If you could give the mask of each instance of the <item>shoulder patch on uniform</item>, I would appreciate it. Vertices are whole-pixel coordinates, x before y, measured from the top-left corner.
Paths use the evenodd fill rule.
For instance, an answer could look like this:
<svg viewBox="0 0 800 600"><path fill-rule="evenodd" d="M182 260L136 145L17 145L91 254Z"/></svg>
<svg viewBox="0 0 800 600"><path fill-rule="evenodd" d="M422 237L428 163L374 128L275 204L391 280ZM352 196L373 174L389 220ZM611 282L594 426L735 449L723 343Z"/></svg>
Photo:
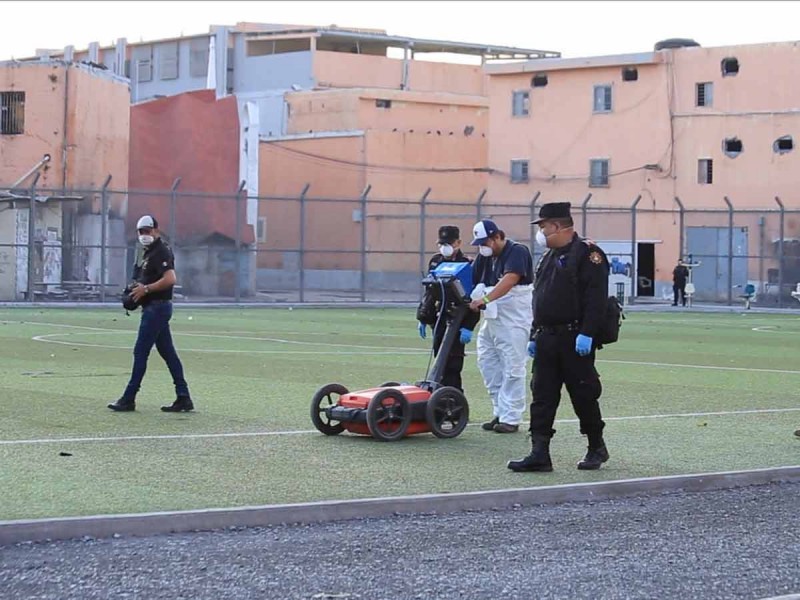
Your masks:
<svg viewBox="0 0 800 600"><path fill-rule="evenodd" d="M592 263L597 264L601 264L603 261L602 257L600 253L596 251L592 251L589 255L589 259Z"/></svg>

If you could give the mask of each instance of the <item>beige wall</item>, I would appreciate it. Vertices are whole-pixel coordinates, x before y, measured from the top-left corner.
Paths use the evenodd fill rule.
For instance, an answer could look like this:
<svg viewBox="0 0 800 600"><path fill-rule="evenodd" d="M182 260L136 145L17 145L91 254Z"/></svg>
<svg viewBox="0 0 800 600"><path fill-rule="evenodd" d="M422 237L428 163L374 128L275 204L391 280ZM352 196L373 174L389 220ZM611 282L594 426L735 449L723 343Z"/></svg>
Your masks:
<svg viewBox="0 0 800 600"><path fill-rule="evenodd" d="M364 90L287 93L290 110L289 130L294 134L317 133L317 137L261 143L260 150L260 196L297 196L305 184L310 182L309 197L357 199L368 183L371 187L367 216L367 246L370 251L389 250L410 253L370 255L368 269L392 271L418 269L420 199L430 187L428 202L462 203L450 208L433 205L425 210L429 215L425 234L426 246L431 247L438 227L445 220L454 221L452 215L475 211L471 205L487 186L488 112L485 97L454 94ZM362 225L353 221L353 210L359 208L358 202L316 204L310 201L307 223L307 240L325 240L318 247L358 250ZM260 216L282 214L280 221L267 216L268 242L261 248L297 247L299 215L296 201L264 200L259 210ZM360 256L313 253L305 258L308 268L359 268ZM282 259L278 253L262 253L258 266L280 266ZM325 137L321 132L351 130L355 134ZM376 108L375 99L391 99L391 108Z"/></svg>
<svg viewBox="0 0 800 600"><path fill-rule="evenodd" d="M25 92L24 134L18 135L0 135L0 186L10 185L36 164L44 154L51 154L51 160L41 172L38 186L56 189L62 186L62 160L65 86L65 66L56 64L20 64L6 63L0 66L0 91L16 91Z"/></svg>
<svg viewBox="0 0 800 600"><path fill-rule="evenodd" d="M70 72L69 111L69 145L67 165L67 186L101 188L107 176L112 175L110 188L124 190L128 188L130 120L130 92L127 84L98 78L87 72L76 70ZM99 212L99 203L92 211ZM123 209L118 205L117 210Z"/></svg>
<svg viewBox="0 0 800 600"><path fill-rule="evenodd" d="M367 86L373 88L402 89L403 77L403 60L390 57L353 54L338 52L315 51L314 55L313 76L317 86L336 88L358 88ZM484 74L479 66L408 60L408 90L429 92L438 91L469 95L485 95Z"/></svg>
<svg viewBox="0 0 800 600"><path fill-rule="evenodd" d="M0 91L22 91L26 92L24 134L0 136L0 185L12 183L34 165L47 152L52 158L43 171L38 186L52 189L100 187L108 174L113 176L113 187L124 190L127 186L129 122L129 93L127 84L95 75L77 67L68 68L58 63L26 63L18 65L0 65Z"/></svg>

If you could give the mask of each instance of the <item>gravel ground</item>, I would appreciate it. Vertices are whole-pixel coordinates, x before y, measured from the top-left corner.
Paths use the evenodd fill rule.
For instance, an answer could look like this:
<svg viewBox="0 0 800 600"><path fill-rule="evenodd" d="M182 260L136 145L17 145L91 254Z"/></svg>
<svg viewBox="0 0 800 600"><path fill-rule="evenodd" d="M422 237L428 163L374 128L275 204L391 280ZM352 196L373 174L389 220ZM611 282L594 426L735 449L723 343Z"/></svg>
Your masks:
<svg viewBox="0 0 800 600"><path fill-rule="evenodd" d="M290 526L146 537L25 544L0 548L0 599L129 598L145 599L202 598L224 599L273 598L482 598L592 599L649 598L757 599L800 592L800 483L785 483L712 492L670 494L591 503L583 502L509 510L373 519L304 526Z"/></svg>

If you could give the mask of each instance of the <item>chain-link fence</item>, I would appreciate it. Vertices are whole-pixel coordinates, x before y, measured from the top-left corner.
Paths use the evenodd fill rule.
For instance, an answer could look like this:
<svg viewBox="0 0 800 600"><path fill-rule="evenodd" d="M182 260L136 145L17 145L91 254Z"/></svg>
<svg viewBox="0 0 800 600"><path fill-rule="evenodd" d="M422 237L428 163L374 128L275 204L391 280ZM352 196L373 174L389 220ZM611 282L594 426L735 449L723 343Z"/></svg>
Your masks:
<svg viewBox="0 0 800 600"><path fill-rule="evenodd" d="M294 197L248 197L243 186L229 195L181 191L178 179L170 190L115 190L108 188L69 191L38 188L35 182L27 188L0 190L0 301L54 301L116 302L142 253L136 239L135 222L143 214L153 214L175 254L179 284L175 290L178 301L255 303L260 302L415 301L420 295L420 280L436 247L438 228L444 224L458 225L468 255L472 225L481 218L493 218L509 237L530 246L536 262L543 251L534 244L535 227L530 225L544 199L538 193L527 202L507 203L490 200L485 192L472 199L449 200L431 199L429 190L416 200L376 197L368 185L358 198L316 197L308 185ZM576 232L597 241L611 260L611 292L625 297L626 302L665 302L673 300L672 271L679 258L689 265L693 301L734 304L747 296L768 306L800 306L793 296L800 283L800 210L788 210L779 198L767 208L746 208L725 197L718 207L692 207L689 201L676 198L671 209L657 208L641 196L609 206L595 205L590 195L572 200Z"/></svg>

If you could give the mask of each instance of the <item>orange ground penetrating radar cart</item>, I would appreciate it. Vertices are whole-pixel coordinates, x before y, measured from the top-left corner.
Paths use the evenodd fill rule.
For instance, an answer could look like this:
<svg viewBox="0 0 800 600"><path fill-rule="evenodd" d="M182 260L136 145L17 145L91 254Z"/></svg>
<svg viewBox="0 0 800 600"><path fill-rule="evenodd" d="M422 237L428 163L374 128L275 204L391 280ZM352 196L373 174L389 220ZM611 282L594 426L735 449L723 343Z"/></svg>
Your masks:
<svg viewBox="0 0 800 600"><path fill-rule="evenodd" d="M396 441L408 435L430 432L441 438L456 438L466 427L469 417L469 406L464 394L457 388L441 385L447 359L469 307L472 278L470 263L443 262L421 281L439 301L440 308L437 319L450 317L432 370L425 379L413 385L389 381L373 388L351 392L343 384L333 383L325 385L316 392L311 403L311 419L317 429L327 435L337 435L343 431L370 436L382 441Z"/></svg>

